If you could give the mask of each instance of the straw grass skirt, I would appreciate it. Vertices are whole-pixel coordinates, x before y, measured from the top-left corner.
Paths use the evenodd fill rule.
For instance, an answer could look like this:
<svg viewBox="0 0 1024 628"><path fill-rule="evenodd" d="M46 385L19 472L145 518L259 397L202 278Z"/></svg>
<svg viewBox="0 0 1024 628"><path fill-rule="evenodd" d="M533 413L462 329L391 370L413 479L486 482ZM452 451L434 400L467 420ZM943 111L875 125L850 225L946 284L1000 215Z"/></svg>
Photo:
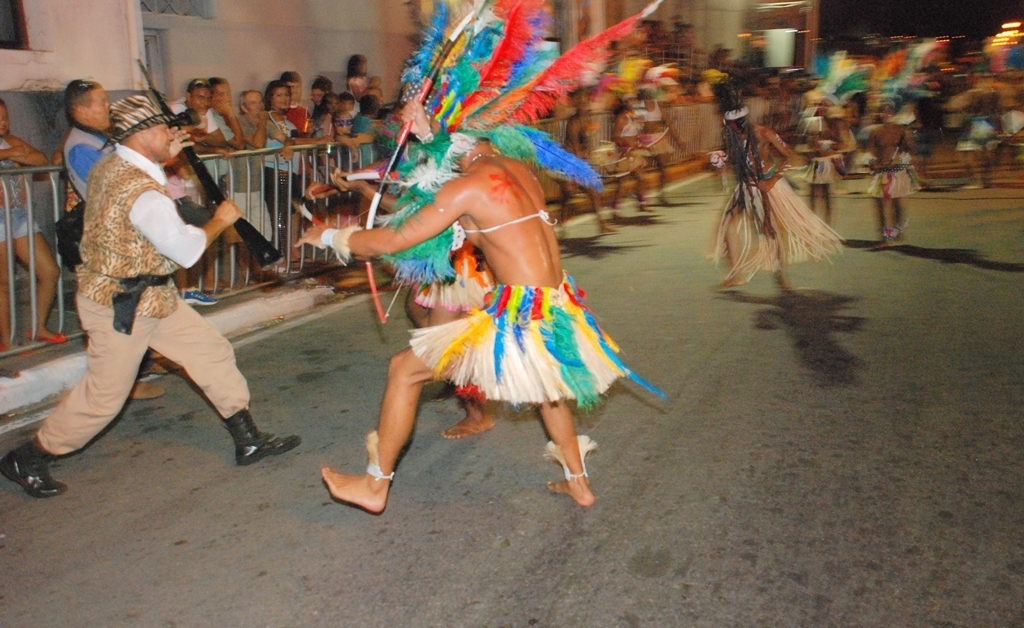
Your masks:
<svg viewBox="0 0 1024 628"><path fill-rule="evenodd" d="M903 164L891 168L887 168L875 174L867 191L868 195L875 198L890 199L908 196L920 190L922 186L913 165Z"/></svg>
<svg viewBox="0 0 1024 628"><path fill-rule="evenodd" d="M823 260L842 251L842 238L822 220L812 212L784 179L779 179L769 192L763 193L755 186L744 184L738 185L727 205L717 231L713 259L717 262L724 257L728 258L726 236L731 228L737 231L738 251L734 251L736 262L725 279L740 278L748 281L758 270L779 271L783 266L810 260ZM766 204L774 236L769 236L764 228ZM738 213L739 219L733 220Z"/></svg>

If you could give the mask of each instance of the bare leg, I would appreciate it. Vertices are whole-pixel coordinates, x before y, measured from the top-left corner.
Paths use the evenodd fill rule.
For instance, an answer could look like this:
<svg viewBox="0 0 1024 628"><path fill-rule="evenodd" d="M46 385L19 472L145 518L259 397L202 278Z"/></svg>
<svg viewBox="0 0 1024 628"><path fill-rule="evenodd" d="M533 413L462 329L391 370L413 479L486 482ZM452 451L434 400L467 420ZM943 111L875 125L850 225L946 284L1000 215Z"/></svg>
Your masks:
<svg viewBox="0 0 1024 628"><path fill-rule="evenodd" d="M494 418L486 411L484 398L477 399L471 396L461 395L456 392L461 406L466 411L463 419L454 425L442 431L442 436L451 439L455 439L483 432L494 427ZM414 323L417 327L442 325L464 317L463 313L448 310L442 307L430 309L417 305L412 298L407 303L407 311L411 314L415 312L422 312L424 317Z"/></svg>
<svg viewBox="0 0 1024 628"><path fill-rule="evenodd" d="M619 177L616 181L615 189L613 195L611 206L613 220L619 218L619 202L623 191L623 187L625 183L625 177Z"/></svg>
<svg viewBox="0 0 1024 628"><path fill-rule="evenodd" d="M739 276L733 272L739 263L738 256L740 249L739 236L738 229L740 225L740 214L734 213L729 217L725 232L725 246L730 268L729 272L719 285L720 288L725 288L737 286L747 283L746 278Z"/></svg>
<svg viewBox="0 0 1024 628"><path fill-rule="evenodd" d="M600 233L610 233L616 231L609 223L603 219L600 212L602 204L601 194L595 190L589 188L585 188L588 197L590 201L599 226Z"/></svg>
<svg viewBox="0 0 1024 628"><path fill-rule="evenodd" d="M34 238L37 308L37 329L36 340L49 340L58 336L46 328L46 323L55 298L60 271L55 259L44 237L40 233L35 233ZM16 256L28 267L29 254L28 237L15 239L14 246Z"/></svg>
<svg viewBox="0 0 1024 628"><path fill-rule="evenodd" d="M484 401L468 396L458 395L460 406L465 410L465 417L457 423L441 432L442 436L447 439L457 439L481 433L492 429L495 424L494 418L487 410Z"/></svg>
<svg viewBox="0 0 1024 628"><path fill-rule="evenodd" d="M409 292L406 299L405 307L406 313L415 328L420 328L430 325L429 321L431 314L431 309L422 306L415 302L419 292L419 288L410 288Z"/></svg>
<svg viewBox="0 0 1024 628"><path fill-rule="evenodd" d="M770 245L776 249L776 255L779 260L779 269L775 273L775 278L779 288L784 291L788 291L792 289L789 283L785 272L786 262L781 242L778 236L770 239Z"/></svg>
<svg viewBox="0 0 1024 628"><path fill-rule="evenodd" d="M583 476L584 467L580 454L573 418L569 410L562 401L541 403L539 409L546 430L551 439L561 450L570 473L574 476L571 480L565 480L547 483L549 490L568 495L578 504L585 507L593 504L597 499L590 490L587 477Z"/></svg>
<svg viewBox="0 0 1024 628"><path fill-rule="evenodd" d="M6 242L0 242L0 345L4 350L12 345L11 330L11 320L10 309L8 271Z"/></svg>
<svg viewBox="0 0 1024 628"><path fill-rule="evenodd" d="M639 168L633 172L636 180L636 193L638 204L638 209L641 211L652 211L646 205L647 200L644 194L643 187L643 168Z"/></svg>
<svg viewBox="0 0 1024 628"><path fill-rule="evenodd" d="M886 221L885 203L884 199L880 197L876 197L874 200L875 205L881 245L885 244L886 229L888 228Z"/></svg>
<svg viewBox="0 0 1024 628"><path fill-rule="evenodd" d="M822 190L823 194L825 211L824 212L824 219L826 223L831 226L832 224L832 202L831 185L829 184L824 185Z"/></svg>
<svg viewBox="0 0 1024 628"><path fill-rule="evenodd" d="M382 475L390 475L393 471L398 455L410 436L415 420L415 411L423 384L433 379L433 373L409 348L393 356L389 365L388 377L377 428L379 439L379 467ZM368 473L360 475L342 475L323 465L320 473L331 494L335 499L358 506L372 513L380 513L385 509L391 481L387 479L377 479Z"/></svg>

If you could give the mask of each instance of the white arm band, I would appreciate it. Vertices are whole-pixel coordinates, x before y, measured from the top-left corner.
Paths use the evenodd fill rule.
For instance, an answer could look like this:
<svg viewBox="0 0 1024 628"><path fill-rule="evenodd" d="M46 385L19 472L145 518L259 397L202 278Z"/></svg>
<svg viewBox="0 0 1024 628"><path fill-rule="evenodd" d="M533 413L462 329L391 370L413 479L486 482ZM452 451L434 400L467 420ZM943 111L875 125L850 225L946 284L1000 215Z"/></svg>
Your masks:
<svg viewBox="0 0 1024 628"><path fill-rule="evenodd" d="M346 264L351 261L352 253L349 247L349 240L352 234L362 228L357 225L353 225L342 229L327 229L322 233L321 238L322 244L331 246L335 251L339 259Z"/></svg>

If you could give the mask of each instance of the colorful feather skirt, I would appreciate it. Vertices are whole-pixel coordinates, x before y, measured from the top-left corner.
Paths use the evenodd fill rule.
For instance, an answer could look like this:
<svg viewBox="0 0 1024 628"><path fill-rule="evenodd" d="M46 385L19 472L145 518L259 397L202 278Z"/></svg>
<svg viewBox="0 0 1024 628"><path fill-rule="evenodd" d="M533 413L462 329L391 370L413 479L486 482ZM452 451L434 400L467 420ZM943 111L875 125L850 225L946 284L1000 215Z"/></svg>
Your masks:
<svg viewBox="0 0 1024 628"><path fill-rule="evenodd" d="M439 281L425 285L416 296L415 302L423 307L432 309L439 307L455 312L466 312L482 306L487 295L495 286L493 277L489 269L475 253L475 247L467 241L458 249L451 254L452 265L457 276L451 282Z"/></svg>
<svg viewBox="0 0 1024 628"><path fill-rule="evenodd" d="M921 189L921 182L913 166L908 164L901 164L890 168L885 168L875 174L867 191L869 196L888 200L908 196Z"/></svg>
<svg viewBox="0 0 1024 628"><path fill-rule="evenodd" d="M637 376L617 358L618 346L600 328L583 302L583 295L569 276L557 287L535 287L499 285L488 295L484 308L471 311L467 317L447 324L413 331L411 346L415 354L433 369L438 378L448 380L459 386L473 384L479 387L487 398L519 404L551 402L574 398L581 407L591 407L617 378L628 377L650 391L664 398L664 394Z"/></svg>
<svg viewBox="0 0 1024 628"><path fill-rule="evenodd" d="M778 271L785 265L811 260L823 260L842 251L842 238L822 220L810 210L784 179L780 179L766 195L755 186L744 184L738 185L724 211L717 233L713 258L716 262L727 256L727 236L730 230L736 231L734 240L740 250L732 251L734 263L725 279L739 278L749 280L758 270ZM769 235L764 226L764 217L767 210L774 235ZM732 219L738 214L739 220Z"/></svg>

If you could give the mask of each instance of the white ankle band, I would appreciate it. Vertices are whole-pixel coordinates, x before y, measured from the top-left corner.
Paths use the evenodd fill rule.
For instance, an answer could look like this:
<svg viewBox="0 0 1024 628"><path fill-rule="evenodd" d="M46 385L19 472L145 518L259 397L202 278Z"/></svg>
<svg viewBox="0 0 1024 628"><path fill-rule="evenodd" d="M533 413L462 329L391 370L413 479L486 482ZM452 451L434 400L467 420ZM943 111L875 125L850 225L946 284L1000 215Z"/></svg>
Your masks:
<svg viewBox="0 0 1024 628"><path fill-rule="evenodd" d="M583 471L581 474L572 474L567 466L563 455L560 448L553 442L549 441L546 447L546 452L545 456L561 464L563 468L565 479L569 481L583 477L589 477L587 471L585 461L587 454L591 451L597 448L597 443L585 435L579 435L577 439Z"/></svg>
<svg viewBox="0 0 1024 628"><path fill-rule="evenodd" d="M375 481L386 480L392 481L394 476L394 470L391 474L385 475L377 464L371 463L367 465L367 474L368 474L375 478Z"/></svg>

